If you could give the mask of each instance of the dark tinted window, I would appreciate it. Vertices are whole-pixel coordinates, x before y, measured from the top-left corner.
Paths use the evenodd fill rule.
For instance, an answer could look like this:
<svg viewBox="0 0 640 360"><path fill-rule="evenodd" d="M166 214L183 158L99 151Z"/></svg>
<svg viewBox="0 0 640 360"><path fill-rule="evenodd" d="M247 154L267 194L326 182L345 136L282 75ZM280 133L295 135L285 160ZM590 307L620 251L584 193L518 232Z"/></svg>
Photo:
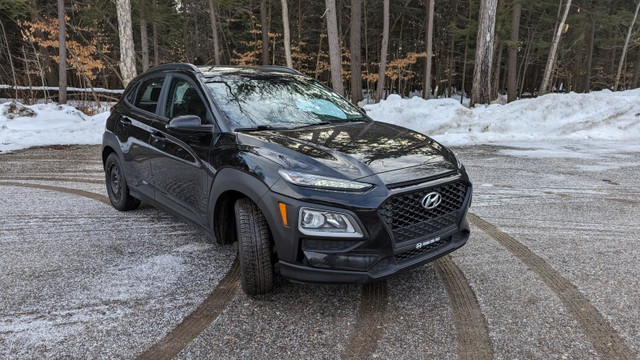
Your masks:
<svg viewBox="0 0 640 360"><path fill-rule="evenodd" d="M164 81L164 77L160 77L158 78L152 78L144 81L140 86L137 93L136 99L135 106L139 108L150 112L155 113L157 104L159 100L160 94Z"/></svg>
<svg viewBox="0 0 640 360"><path fill-rule="evenodd" d="M165 116L171 119L179 116L188 115L194 115L199 116L204 122L206 118L206 108L201 96L193 85L189 81L175 77L172 81L168 99L165 111Z"/></svg>
<svg viewBox="0 0 640 360"><path fill-rule="evenodd" d="M208 82L207 87L216 99L217 103L229 119L233 128L246 127L253 127L262 125L290 127L333 121L337 122L363 118L359 110L342 98L316 81L304 78L277 76L249 77L236 76L215 81Z"/></svg>

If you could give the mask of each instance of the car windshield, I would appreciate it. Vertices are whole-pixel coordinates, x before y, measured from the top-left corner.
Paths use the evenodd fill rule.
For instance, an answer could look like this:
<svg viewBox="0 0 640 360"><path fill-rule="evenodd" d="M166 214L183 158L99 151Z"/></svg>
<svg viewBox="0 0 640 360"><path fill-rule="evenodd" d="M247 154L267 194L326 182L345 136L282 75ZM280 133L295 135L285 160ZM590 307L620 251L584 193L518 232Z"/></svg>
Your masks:
<svg viewBox="0 0 640 360"><path fill-rule="evenodd" d="M239 76L209 81L207 85L219 105L230 121L232 129L289 128L334 122L352 121L364 118L358 109L316 81L298 77L265 75L260 77L247 77Z"/></svg>

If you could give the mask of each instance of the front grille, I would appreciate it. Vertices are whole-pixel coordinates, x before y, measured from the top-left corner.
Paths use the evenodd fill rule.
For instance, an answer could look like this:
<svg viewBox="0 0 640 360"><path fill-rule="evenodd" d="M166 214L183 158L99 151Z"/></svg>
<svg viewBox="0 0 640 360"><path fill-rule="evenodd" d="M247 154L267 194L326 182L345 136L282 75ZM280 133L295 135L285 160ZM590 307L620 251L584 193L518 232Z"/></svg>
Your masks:
<svg viewBox="0 0 640 360"><path fill-rule="evenodd" d="M449 243L452 237L447 237L449 238L442 239L438 241L428 245L424 246L419 249L414 249L407 252L402 253L395 256L397 262L401 262L412 259L421 255L432 251L445 245Z"/></svg>
<svg viewBox="0 0 640 360"><path fill-rule="evenodd" d="M409 241L436 232L454 224L463 203L469 187L461 182L456 182L429 188L398 194L389 198L379 207L378 212L381 218L392 232L396 244ZM424 208L421 203L424 196L434 191L440 193L443 201L435 208L430 210Z"/></svg>

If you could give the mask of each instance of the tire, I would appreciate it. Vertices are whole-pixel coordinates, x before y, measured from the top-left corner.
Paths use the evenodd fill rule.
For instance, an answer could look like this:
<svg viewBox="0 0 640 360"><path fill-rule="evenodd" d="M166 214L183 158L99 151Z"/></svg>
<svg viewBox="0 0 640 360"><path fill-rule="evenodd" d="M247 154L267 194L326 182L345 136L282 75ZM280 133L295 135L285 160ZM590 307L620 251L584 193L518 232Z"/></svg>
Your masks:
<svg viewBox="0 0 640 360"><path fill-rule="evenodd" d="M135 209L140 205L140 201L131 196L127 185L120 161L115 153L111 153L107 158L105 165L105 173L107 192L111 203L113 207L120 211L126 211Z"/></svg>
<svg viewBox="0 0 640 360"><path fill-rule="evenodd" d="M272 249L270 231L266 220L264 216L255 204L250 199L244 198L236 201L234 208L235 212L241 275L241 282L243 291L249 295L265 294L273 290L274 286L274 256Z"/></svg>

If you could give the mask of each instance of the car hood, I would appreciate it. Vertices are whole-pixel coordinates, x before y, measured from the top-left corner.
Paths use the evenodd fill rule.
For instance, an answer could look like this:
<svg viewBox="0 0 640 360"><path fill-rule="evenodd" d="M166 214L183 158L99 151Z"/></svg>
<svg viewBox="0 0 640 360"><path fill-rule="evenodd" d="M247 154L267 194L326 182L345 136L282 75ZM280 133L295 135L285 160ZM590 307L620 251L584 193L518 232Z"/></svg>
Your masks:
<svg viewBox="0 0 640 360"><path fill-rule="evenodd" d="M298 171L357 180L377 175L385 184L391 184L443 175L457 171L455 158L450 150L423 134L394 125L372 121L333 124L299 129L259 131L239 134L240 142L251 147L262 155L280 164L285 168Z"/></svg>

